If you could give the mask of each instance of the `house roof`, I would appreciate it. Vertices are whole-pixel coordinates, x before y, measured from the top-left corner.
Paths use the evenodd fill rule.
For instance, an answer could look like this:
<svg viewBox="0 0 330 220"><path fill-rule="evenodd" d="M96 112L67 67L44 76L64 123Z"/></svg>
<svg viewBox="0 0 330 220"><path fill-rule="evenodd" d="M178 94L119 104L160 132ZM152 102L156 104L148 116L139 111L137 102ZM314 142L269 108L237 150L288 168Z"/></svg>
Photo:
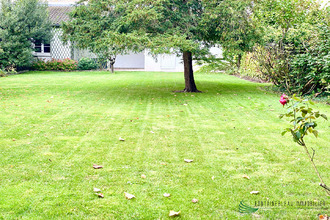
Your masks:
<svg viewBox="0 0 330 220"><path fill-rule="evenodd" d="M49 12L49 16L51 21L53 25L60 25L61 22L64 22L69 20L69 12L71 12L72 8L71 6L49 6L48 8Z"/></svg>

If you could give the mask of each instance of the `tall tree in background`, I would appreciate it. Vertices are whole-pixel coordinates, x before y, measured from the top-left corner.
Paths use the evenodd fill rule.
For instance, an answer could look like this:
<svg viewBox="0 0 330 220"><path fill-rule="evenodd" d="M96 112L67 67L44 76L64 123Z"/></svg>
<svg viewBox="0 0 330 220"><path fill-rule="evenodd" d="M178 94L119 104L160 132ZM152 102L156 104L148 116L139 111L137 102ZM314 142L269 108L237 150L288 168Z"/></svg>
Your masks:
<svg viewBox="0 0 330 220"><path fill-rule="evenodd" d="M204 14L202 22L201 29L205 32L204 39L218 43L220 43L223 51L224 60L239 69L241 64L241 59L244 53L252 51L254 45L260 41L261 35L253 19L253 14L255 5L253 1L245 0L240 0L220 1L214 0L205 5L207 13Z"/></svg>
<svg viewBox="0 0 330 220"><path fill-rule="evenodd" d="M31 63L33 50L32 45L35 41L49 42L51 37L51 23L48 16L47 9L47 4L38 0L17 0L13 3L11 0L1 0L0 5L0 48L2 48L2 53L0 53L0 68L15 67L28 67Z"/></svg>
<svg viewBox="0 0 330 220"><path fill-rule="evenodd" d="M112 72L114 71L114 67L116 56L127 54L130 52L139 52L143 50L139 38L131 34L124 30L116 30L117 26L115 24L121 15L121 11L112 2L102 1L88 1L88 5L82 4L86 1L81 1L70 14L72 19L70 22L61 24L64 31L63 40L66 41L70 41L74 42L75 46L82 49L87 49L97 55L102 60L106 60L110 62L110 67Z"/></svg>
<svg viewBox="0 0 330 220"><path fill-rule="evenodd" d="M82 0L71 14L72 20L63 25L63 29L65 34L65 38L73 41L79 46L95 51L99 48L114 48L113 53L122 53L129 50L138 51L148 48L152 54L169 53L182 55L184 66L184 70L185 88L181 91L186 92L199 92L195 83L192 64L193 59L201 59L210 54L208 49L215 44L219 44L224 37L223 31L230 32L240 26L235 26L226 29L221 27L225 21L227 25L228 23L232 22L228 13L224 13L229 2L239 2L236 0L227 1L211 0L204 1L198 0L134 0L130 1L120 0L107 0L103 1L93 0L86 1ZM237 3L231 9L235 12ZM247 10L242 6L240 12ZM236 22L241 22L237 18Z"/></svg>

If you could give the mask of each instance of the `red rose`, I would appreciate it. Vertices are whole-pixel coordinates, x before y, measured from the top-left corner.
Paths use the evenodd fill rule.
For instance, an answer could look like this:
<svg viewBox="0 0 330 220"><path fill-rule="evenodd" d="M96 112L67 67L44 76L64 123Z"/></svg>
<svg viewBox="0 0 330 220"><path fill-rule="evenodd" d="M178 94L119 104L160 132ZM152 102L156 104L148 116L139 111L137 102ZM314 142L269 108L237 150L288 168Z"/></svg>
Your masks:
<svg viewBox="0 0 330 220"><path fill-rule="evenodd" d="M283 106L289 102L289 99L287 95L283 94L280 98L279 102L283 105Z"/></svg>

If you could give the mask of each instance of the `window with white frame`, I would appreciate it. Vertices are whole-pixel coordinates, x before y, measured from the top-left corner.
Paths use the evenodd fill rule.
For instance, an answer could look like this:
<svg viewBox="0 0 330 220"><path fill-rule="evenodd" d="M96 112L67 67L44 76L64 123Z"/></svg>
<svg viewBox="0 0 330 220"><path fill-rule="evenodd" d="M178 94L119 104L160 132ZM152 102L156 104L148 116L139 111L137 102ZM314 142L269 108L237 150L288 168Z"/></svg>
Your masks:
<svg viewBox="0 0 330 220"><path fill-rule="evenodd" d="M34 49L35 53L40 54L38 53L46 54L50 54L51 50L50 48L50 44L43 43L40 41L36 41L34 44Z"/></svg>

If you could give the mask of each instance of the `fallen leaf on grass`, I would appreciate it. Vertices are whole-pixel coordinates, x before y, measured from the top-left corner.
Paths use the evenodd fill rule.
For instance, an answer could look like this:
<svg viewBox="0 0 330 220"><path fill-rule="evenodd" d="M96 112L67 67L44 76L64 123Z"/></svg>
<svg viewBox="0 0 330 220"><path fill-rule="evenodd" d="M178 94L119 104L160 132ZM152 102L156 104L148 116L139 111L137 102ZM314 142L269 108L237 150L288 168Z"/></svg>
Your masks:
<svg viewBox="0 0 330 220"><path fill-rule="evenodd" d="M185 159L183 160L187 163L190 163L194 161L190 159Z"/></svg>
<svg viewBox="0 0 330 220"><path fill-rule="evenodd" d="M120 137L119 140L120 141L124 141L126 140Z"/></svg>
<svg viewBox="0 0 330 220"><path fill-rule="evenodd" d="M259 191L251 191L250 194L259 194Z"/></svg>
<svg viewBox="0 0 330 220"><path fill-rule="evenodd" d="M249 181L250 177L245 174L241 177L248 179Z"/></svg>
<svg viewBox="0 0 330 220"><path fill-rule="evenodd" d="M166 166L167 164L163 162L159 164L162 165Z"/></svg>
<svg viewBox="0 0 330 220"><path fill-rule="evenodd" d="M98 165L94 164L93 167L95 169L100 169L104 167L99 165Z"/></svg>
<svg viewBox="0 0 330 220"><path fill-rule="evenodd" d="M166 197L170 197L172 195L168 193L164 193L163 196Z"/></svg>
<svg viewBox="0 0 330 220"><path fill-rule="evenodd" d="M96 192L101 192L101 190L97 188L94 188L93 191Z"/></svg>
<svg viewBox="0 0 330 220"><path fill-rule="evenodd" d="M130 200L131 199L135 198L135 196L126 192L124 192L126 199Z"/></svg>
<svg viewBox="0 0 330 220"><path fill-rule="evenodd" d="M177 216L179 216L181 212L182 211L176 212L172 210L171 210L169 214L170 217Z"/></svg>
<svg viewBox="0 0 330 220"><path fill-rule="evenodd" d="M192 199L192 203L197 203L198 201L198 199Z"/></svg>
<svg viewBox="0 0 330 220"><path fill-rule="evenodd" d="M330 219L330 216L325 215L327 214L323 215L322 214L320 215L319 216L319 220L326 220Z"/></svg>
<svg viewBox="0 0 330 220"><path fill-rule="evenodd" d="M146 179L146 175L142 174L141 177L141 178Z"/></svg>
<svg viewBox="0 0 330 220"><path fill-rule="evenodd" d="M104 195L101 193L97 194L99 196L97 197L104 198Z"/></svg>
<svg viewBox="0 0 330 220"><path fill-rule="evenodd" d="M16 141L15 137L14 139L13 137L12 141Z"/></svg>

